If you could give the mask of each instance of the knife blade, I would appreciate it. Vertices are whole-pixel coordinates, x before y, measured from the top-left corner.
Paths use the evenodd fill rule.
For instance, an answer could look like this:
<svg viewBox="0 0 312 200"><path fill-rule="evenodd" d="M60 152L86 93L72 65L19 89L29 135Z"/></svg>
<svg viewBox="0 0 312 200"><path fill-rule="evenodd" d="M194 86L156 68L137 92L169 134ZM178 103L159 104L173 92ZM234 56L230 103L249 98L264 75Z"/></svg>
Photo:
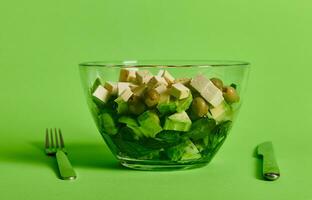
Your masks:
<svg viewBox="0 0 312 200"><path fill-rule="evenodd" d="M262 174L265 179L273 181L273 180L277 180L280 176L280 172L274 153L273 146L272 142L268 142L265 142L258 145L257 150L257 154L260 156L262 156L263 162L263 167Z"/></svg>

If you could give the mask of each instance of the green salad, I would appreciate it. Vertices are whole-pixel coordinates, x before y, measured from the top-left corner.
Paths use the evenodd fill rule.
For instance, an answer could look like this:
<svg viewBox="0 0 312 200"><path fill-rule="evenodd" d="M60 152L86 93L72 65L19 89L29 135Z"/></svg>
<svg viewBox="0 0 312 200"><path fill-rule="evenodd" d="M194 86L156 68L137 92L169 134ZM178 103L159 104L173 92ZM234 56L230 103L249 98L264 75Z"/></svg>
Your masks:
<svg viewBox="0 0 312 200"><path fill-rule="evenodd" d="M118 156L127 158L147 160L156 160L179 161L206 158L212 157L222 144L227 136L228 131L231 126L234 112L235 103L239 102L239 96L236 90L236 85L232 83L231 85L224 85L223 81L218 78L212 77L206 77L200 74L194 77L173 77L166 68L161 69L158 74L153 75L150 71L129 67L131 68L121 68L118 82L103 80L98 77L90 88L90 94L92 98L93 108L93 113L100 131L109 144L113 146Z"/></svg>

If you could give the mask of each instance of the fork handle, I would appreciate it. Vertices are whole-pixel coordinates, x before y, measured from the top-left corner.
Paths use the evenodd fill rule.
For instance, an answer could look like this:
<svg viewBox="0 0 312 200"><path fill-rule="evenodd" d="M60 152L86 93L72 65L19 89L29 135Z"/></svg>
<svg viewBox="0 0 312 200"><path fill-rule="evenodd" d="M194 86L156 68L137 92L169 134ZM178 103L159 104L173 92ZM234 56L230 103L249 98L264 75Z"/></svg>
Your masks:
<svg viewBox="0 0 312 200"><path fill-rule="evenodd" d="M66 154L61 150L57 150L56 155L56 157L60 174L61 178L64 180L71 180L76 178L76 174Z"/></svg>

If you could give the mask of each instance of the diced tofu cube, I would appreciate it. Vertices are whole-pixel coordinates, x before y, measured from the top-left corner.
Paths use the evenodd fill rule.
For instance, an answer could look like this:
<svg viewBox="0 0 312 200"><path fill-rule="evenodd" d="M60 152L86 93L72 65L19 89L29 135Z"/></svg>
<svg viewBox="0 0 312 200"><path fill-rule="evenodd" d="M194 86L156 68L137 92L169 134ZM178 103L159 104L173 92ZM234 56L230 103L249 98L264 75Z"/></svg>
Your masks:
<svg viewBox="0 0 312 200"><path fill-rule="evenodd" d="M92 95L97 99L102 102L105 103L108 101L109 97L109 95L110 95L108 90L106 89L101 85L99 85L96 89Z"/></svg>
<svg viewBox="0 0 312 200"><path fill-rule="evenodd" d="M162 84L155 88L156 92L157 90L157 93L161 94L167 91L167 87L164 85Z"/></svg>
<svg viewBox="0 0 312 200"><path fill-rule="evenodd" d="M104 88L107 89L110 93L112 95L116 95L118 91L117 87L117 83L111 82L112 81L107 81L106 83L105 81Z"/></svg>
<svg viewBox="0 0 312 200"><path fill-rule="evenodd" d="M138 71L138 69L136 68L123 68L120 70L119 81L124 82L133 82L131 81L136 80L136 71Z"/></svg>
<svg viewBox="0 0 312 200"><path fill-rule="evenodd" d="M149 88L153 88L159 86L159 85L163 85L167 86L168 84L164 78L162 77L157 76L153 76L149 81L147 85Z"/></svg>
<svg viewBox="0 0 312 200"><path fill-rule="evenodd" d="M224 99L223 96L222 92L217 88L213 85L212 85L211 89L209 86L203 93L202 91L201 96L213 106L215 107L221 104Z"/></svg>
<svg viewBox="0 0 312 200"><path fill-rule="evenodd" d="M140 84L147 84L152 77L152 74L147 70L143 70L139 71L136 71L136 81Z"/></svg>
<svg viewBox="0 0 312 200"><path fill-rule="evenodd" d="M161 70L159 71L157 76L162 77L165 79L168 84L173 84L175 79L174 78L167 70Z"/></svg>
<svg viewBox="0 0 312 200"><path fill-rule="evenodd" d="M159 71L157 75L157 76L162 77L164 73L165 70L159 70Z"/></svg>
<svg viewBox="0 0 312 200"><path fill-rule="evenodd" d="M125 89L122 93L121 92L120 98L122 98L126 103L133 94L130 88Z"/></svg>
<svg viewBox="0 0 312 200"><path fill-rule="evenodd" d="M173 84L170 91L171 95L177 98L178 99L183 99L188 97L190 92L189 88L185 87L183 84L179 83L174 83L176 84Z"/></svg>
<svg viewBox="0 0 312 200"><path fill-rule="evenodd" d="M132 83L131 82L129 86L131 90L133 90L138 87L140 86L137 85Z"/></svg>
<svg viewBox="0 0 312 200"><path fill-rule="evenodd" d="M211 81L207 79L207 78L202 75L199 75L197 76L191 80L190 85L196 90L200 93L206 90L207 86Z"/></svg>
<svg viewBox="0 0 312 200"><path fill-rule="evenodd" d="M191 80L190 85L201 94L201 96L213 106L215 107L221 104L224 99L223 96L222 91L217 88L210 80L206 78L202 75L198 75L193 79Z"/></svg>
<svg viewBox="0 0 312 200"><path fill-rule="evenodd" d="M132 89L134 95L137 96L142 96L144 93L147 87L144 83L143 85L141 85L137 87Z"/></svg>
<svg viewBox="0 0 312 200"><path fill-rule="evenodd" d="M130 84L129 82L118 82L117 84L118 96L120 96L123 91L129 88Z"/></svg>
<svg viewBox="0 0 312 200"><path fill-rule="evenodd" d="M192 79L186 78L178 78L174 80L174 83L182 83L184 85L188 86L191 80Z"/></svg>

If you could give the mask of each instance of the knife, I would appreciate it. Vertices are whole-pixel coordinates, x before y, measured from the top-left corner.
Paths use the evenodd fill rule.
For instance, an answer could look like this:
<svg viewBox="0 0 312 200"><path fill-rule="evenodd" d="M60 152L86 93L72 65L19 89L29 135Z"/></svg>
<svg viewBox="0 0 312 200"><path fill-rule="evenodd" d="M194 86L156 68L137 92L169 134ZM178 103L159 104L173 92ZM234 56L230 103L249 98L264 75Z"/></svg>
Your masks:
<svg viewBox="0 0 312 200"><path fill-rule="evenodd" d="M266 142L259 144L257 148L257 154L261 156L262 156L263 162L263 170L262 174L265 179L272 181L277 180L280 176L280 171L274 154L272 142Z"/></svg>

